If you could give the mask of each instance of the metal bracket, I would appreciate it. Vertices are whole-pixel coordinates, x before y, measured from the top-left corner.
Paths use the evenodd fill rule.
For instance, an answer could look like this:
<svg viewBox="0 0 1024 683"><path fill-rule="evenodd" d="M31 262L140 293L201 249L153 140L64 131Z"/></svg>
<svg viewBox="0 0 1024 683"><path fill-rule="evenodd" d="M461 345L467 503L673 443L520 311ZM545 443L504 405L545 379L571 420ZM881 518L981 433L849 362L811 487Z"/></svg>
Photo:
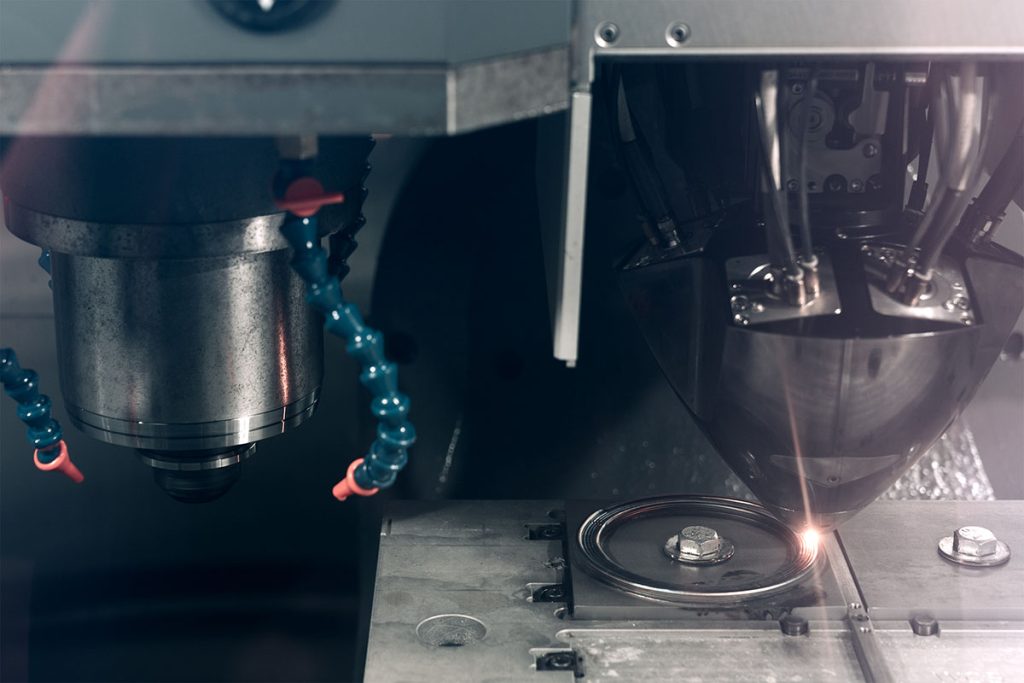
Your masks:
<svg viewBox="0 0 1024 683"><path fill-rule="evenodd" d="M933 271L929 285L917 305L907 305L895 298L886 291L885 283L891 268L902 253L901 249L887 245L864 243L861 247L864 266L867 275L872 307L880 315L929 320L954 324L973 325L977 320L961 269L948 256L942 256Z"/></svg>
<svg viewBox="0 0 1024 683"><path fill-rule="evenodd" d="M770 293L772 276L769 257L763 254L733 258L726 261L725 268L728 282L733 321L738 327L791 319L840 314L842 310L831 259L824 251L817 250L820 293L815 299L802 306L792 305Z"/></svg>
<svg viewBox="0 0 1024 683"><path fill-rule="evenodd" d="M837 534L833 533L823 538L823 546L831 568L839 585L842 596L847 605L846 623L851 635L855 653L867 683L893 683L894 679L888 667L869 615L866 608L866 604L849 566L848 561Z"/></svg>

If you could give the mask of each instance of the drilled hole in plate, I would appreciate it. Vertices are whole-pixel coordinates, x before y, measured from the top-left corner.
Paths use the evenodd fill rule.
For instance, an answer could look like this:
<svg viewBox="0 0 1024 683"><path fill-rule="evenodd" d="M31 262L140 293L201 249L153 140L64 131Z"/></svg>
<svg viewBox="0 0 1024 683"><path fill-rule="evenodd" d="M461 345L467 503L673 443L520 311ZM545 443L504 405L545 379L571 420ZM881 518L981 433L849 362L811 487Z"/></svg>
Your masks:
<svg viewBox="0 0 1024 683"><path fill-rule="evenodd" d="M416 634L421 642L434 647L459 647L472 644L483 639L486 635L487 629L483 622L471 616L455 614L447 614L434 616L421 621L416 628Z"/></svg>

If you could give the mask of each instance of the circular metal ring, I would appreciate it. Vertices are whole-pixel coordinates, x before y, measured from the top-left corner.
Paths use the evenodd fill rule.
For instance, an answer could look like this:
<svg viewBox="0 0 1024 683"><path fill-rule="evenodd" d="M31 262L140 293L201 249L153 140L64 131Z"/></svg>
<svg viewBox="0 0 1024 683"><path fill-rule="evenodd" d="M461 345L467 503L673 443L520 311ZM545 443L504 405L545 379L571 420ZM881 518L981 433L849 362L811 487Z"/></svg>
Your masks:
<svg viewBox="0 0 1024 683"><path fill-rule="evenodd" d="M595 512L581 525L576 539L581 551L583 569L599 580L626 592L646 598L677 603L708 605L734 604L783 592L798 584L814 570L820 559L818 544L807 537L796 533L774 517L761 505L741 500L707 496L667 496L628 502ZM742 522L772 534L786 544L788 557L786 566L765 578L761 584L750 588L723 590L688 588L638 575L617 562L608 551L607 542L609 535L622 524L649 517L663 516L672 511Z"/></svg>
<svg viewBox="0 0 1024 683"><path fill-rule="evenodd" d="M319 389L286 406L261 413L210 422L196 423L163 423L144 421L131 421L99 415L70 404L65 406L73 424L88 435L111 444L147 450L190 450L233 447L265 439L301 424L314 413L318 401Z"/></svg>
<svg viewBox="0 0 1024 683"><path fill-rule="evenodd" d="M139 451L138 456L145 464L154 469L182 472L194 472L221 469L236 465L249 458L255 453L256 444L252 443L246 447L225 452L211 454L210 457L200 458L179 459L163 457L166 452L162 453L150 451Z"/></svg>
<svg viewBox="0 0 1024 683"><path fill-rule="evenodd" d="M109 258L201 258L270 252L289 248L289 244L280 231L286 214L278 213L237 220L209 223L165 224L109 224L65 218L38 212L7 200L4 207L6 221L10 231L21 239L58 253ZM319 224L321 237L330 233L322 220Z"/></svg>

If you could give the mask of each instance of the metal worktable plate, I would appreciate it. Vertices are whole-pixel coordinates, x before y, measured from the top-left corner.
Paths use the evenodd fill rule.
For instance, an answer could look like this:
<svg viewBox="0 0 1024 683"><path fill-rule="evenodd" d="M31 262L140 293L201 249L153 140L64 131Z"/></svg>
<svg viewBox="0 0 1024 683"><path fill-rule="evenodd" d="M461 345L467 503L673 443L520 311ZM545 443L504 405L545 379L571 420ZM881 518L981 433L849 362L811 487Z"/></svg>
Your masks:
<svg viewBox="0 0 1024 683"><path fill-rule="evenodd" d="M528 584L557 582L560 576L562 540L526 540L525 524L550 524L549 510L564 508L563 503L536 501L443 501L394 503L384 517L365 670L367 681L571 681L573 672L537 671L535 661L539 653L572 648L583 657L584 681L615 680L613 672L623 671L622 680L638 680L659 670L655 660L626 662L619 659L643 644L661 661L690 662L690 673L705 680L733 680L721 672L764 671L780 680L814 680L823 669L837 672L836 680L855 680L859 668L841 621L821 622L809 613L812 635L796 639L782 635L775 621L709 621L708 617L674 621L589 621L558 618L559 603L530 602ZM437 615L467 615L485 624L486 636L458 647L433 647L417 637L417 625ZM699 658L712 642L731 644L731 660ZM775 665L764 659L767 652L780 652ZM602 657L595 652L614 642ZM652 680L666 680L663 670Z"/></svg>
<svg viewBox="0 0 1024 683"><path fill-rule="evenodd" d="M536 585L561 581L563 540L527 540L526 524L552 525L549 510L566 508L563 503L538 501L438 501L394 503L384 517L365 670L366 681L538 681L542 682L680 680L707 681L757 680L790 681L864 680L854 638L845 618L832 609L809 607L797 611L809 620L809 636L783 636L774 620L735 620L681 613L677 620L589 620L557 617L564 609L560 603L530 601ZM851 586L855 579L871 612L868 654L870 667L898 681L969 680L1015 681L1024 664L1024 621L985 622L978 615L1003 602L1007 613L1018 609L1024 587L1015 557L1003 568L979 572L944 564L934 547L937 539L958 524L985 524L1012 545L1024 547L1020 526L1024 502L969 503L900 501L875 503L839 531L853 573L843 565ZM433 645L416 631L423 620L442 615L463 615L479 621L487 631L481 639L469 631L448 641L457 648ZM905 615L912 605L939 618L939 636L914 636ZM537 670L537 660L550 652L570 653L582 672ZM830 560L843 562L839 546L830 541ZM953 612L972 614L973 622L951 620ZM976 596L982 609L967 609L968 596ZM888 533L885 543L872 543L878 532Z"/></svg>
<svg viewBox="0 0 1024 683"><path fill-rule="evenodd" d="M566 632L567 639L585 658L585 680L599 682L624 681L699 681L703 683L746 681L860 681L861 670L854 655L849 635L846 631L815 632L815 637L780 637L779 631L616 631L595 630ZM812 671L807 668L812 662L816 666Z"/></svg>
<svg viewBox="0 0 1024 683"><path fill-rule="evenodd" d="M1020 680L1022 660L1024 653L1024 625L1017 623L1016 628L997 624L978 625L946 624L938 637L918 637L903 627L902 621L895 630L878 629L877 633L886 662L895 679L903 683L929 683L937 681L962 681L1007 682Z"/></svg>
<svg viewBox="0 0 1024 683"><path fill-rule="evenodd" d="M939 501L876 501L840 528L839 534L849 563L853 568L872 619L906 619L917 613L926 612L938 620L949 619L993 620L998 619L1024 620L1024 501L971 502ZM938 556L937 547L938 540L964 525L984 526L994 532L999 539L1007 543L1014 555L1006 565L987 568L970 568L956 565Z"/></svg>

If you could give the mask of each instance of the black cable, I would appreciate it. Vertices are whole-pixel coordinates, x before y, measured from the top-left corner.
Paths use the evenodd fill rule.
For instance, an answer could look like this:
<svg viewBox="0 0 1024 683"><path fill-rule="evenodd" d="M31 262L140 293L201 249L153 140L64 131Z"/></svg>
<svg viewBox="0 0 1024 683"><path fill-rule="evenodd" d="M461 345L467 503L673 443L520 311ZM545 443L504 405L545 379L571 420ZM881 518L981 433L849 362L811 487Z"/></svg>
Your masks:
<svg viewBox="0 0 1024 683"><path fill-rule="evenodd" d="M917 113L914 128L918 131L917 148L918 163L917 168L917 176L911 187L906 208L919 212L923 211L928 189L927 177L930 163L934 132L934 113L929 110L929 104L932 100L932 95L934 88L934 72L929 77L924 95L922 97L922 103Z"/></svg>
<svg viewBox="0 0 1024 683"><path fill-rule="evenodd" d="M671 249L679 244L676 223L664 188L648 149L635 125L629 106L623 76L616 72L612 79L614 90L612 97L612 120L623 161L640 205L647 218L647 225L654 224L659 241ZM645 232L651 242L651 235L647 228Z"/></svg>
<svg viewBox="0 0 1024 683"><path fill-rule="evenodd" d="M947 194L950 186L949 178L941 177L938 187L923 217L905 248L902 260L907 261L912 257L914 252L922 242L934 223L940 204ZM946 139L942 141L946 146L950 146L949 135L949 114L942 96L944 87L937 81L933 97L933 101L929 110L929 116L934 134L934 130L944 130ZM943 154L950 154L952 150L944 149ZM952 93L948 93L948 97L952 101ZM919 171L918 179L922 177Z"/></svg>
<svg viewBox="0 0 1024 683"><path fill-rule="evenodd" d="M984 188L965 211L956 232L975 244L991 239L993 232L1005 214L1007 208L1024 182L1024 120L1018 126L1017 131L1006 152L992 173Z"/></svg>

